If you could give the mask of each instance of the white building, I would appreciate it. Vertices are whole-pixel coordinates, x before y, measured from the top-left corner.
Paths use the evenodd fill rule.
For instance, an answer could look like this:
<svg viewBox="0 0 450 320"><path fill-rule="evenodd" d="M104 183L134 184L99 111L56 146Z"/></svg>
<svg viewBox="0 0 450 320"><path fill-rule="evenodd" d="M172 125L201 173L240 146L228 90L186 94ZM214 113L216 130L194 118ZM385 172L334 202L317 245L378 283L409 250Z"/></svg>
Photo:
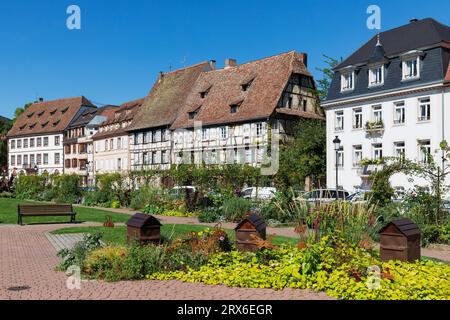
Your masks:
<svg viewBox="0 0 450 320"><path fill-rule="evenodd" d="M447 123L450 115L450 90L448 86L450 78L449 58L450 28L431 19L413 20L405 26L384 32L373 38L335 68L335 75L330 88L327 99L322 105L326 112L327 128L327 183L329 188L336 188L336 161L338 165L338 185L349 191L371 188L369 178L372 171L380 169L375 162L384 157L403 157L417 161L424 161L430 153L440 164L442 154L440 143L444 140L450 141L450 127ZM417 178L413 180L402 174L396 174L391 179L391 186L407 189L416 184L424 184L423 180ZM342 142L337 157L333 142L337 135Z"/></svg>
<svg viewBox="0 0 450 320"><path fill-rule="evenodd" d="M100 125L106 121L108 112L113 112L116 107L112 106L107 106L102 108L92 108L87 110L76 119L72 123L65 132L64 137L64 155L65 159L64 164L64 172L67 174L76 174L82 177L82 186L92 186L94 183L94 154L93 137L98 131Z"/></svg>
<svg viewBox="0 0 450 320"><path fill-rule="evenodd" d="M139 99L122 105L110 115L108 120L101 124L97 133L93 136L94 146L94 166L93 168L95 175L115 172L122 173L128 173L130 169L130 160L129 137L127 130L140 106L142 105L143 99Z"/></svg>
<svg viewBox="0 0 450 320"><path fill-rule="evenodd" d="M59 173L64 173L64 163L63 134L70 123L87 109L95 107L91 102L84 97L78 97L74 98L64 99L35 103L22 113L16 121L12 129L8 133L8 152L9 156L8 169L9 175L15 175L20 173L27 174L46 173L50 174Z"/></svg>

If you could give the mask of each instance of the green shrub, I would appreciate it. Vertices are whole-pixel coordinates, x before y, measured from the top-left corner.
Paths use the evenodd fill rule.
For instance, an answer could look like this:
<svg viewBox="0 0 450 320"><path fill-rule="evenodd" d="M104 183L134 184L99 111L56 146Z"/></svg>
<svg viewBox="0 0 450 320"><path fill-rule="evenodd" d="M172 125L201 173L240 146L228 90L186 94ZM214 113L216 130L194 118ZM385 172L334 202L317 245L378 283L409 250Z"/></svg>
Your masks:
<svg viewBox="0 0 450 320"><path fill-rule="evenodd" d="M9 192L1 192L0 194L0 198L14 198L14 194Z"/></svg>
<svg viewBox="0 0 450 320"><path fill-rule="evenodd" d="M42 175L32 175L28 176L24 175L19 175L19 177L15 179L14 184L14 191L16 198L26 200L24 199L35 200L40 200L39 197L46 189L46 183L47 177Z"/></svg>
<svg viewBox="0 0 450 320"><path fill-rule="evenodd" d="M74 174L70 175L60 175L52 176L52 184L51 191L48 191L47 195L53 199L47 200L48 201L54 200L59 203L76 203L81 196L81 192L80 188L81 176Z"/></svg>
<svg viewBox="0 0 450 320"><path fill-rule="evenodd" d="M162 215L164 212L165 211L164 208L153 205L147 204L143 210L143 213L153 215Z"/></svg>
<svg viewBox="0 0 450 320"><path fill-rule="evenodd" d="M224 218L228 221L237 222L248 213L250 212L251 208L251 202L242 198L234 197L224 201L222 209L223 214Z"/></svg>
<svg viewBox="0 0 450 320"><path fill-rule="evenodd" d="M71 266L77 266L81 268L83 267L86 258L89 253L98 248L101 247L101 239L102 235L99 233L91 235L85 235L82 241L77 243L72 249L65 249L61 250L56 254L60 257L64 259L57 268L58 270L63 271L67 270Z"/></svg>
<svg viewBox="0 0 450 320"><path fill-rule="evenodd" d="M202 210L198 217L199 221L203 223L213 223L222 222L225 220L223 214L222 216L222 211L220 208L210 207Z"/></svg>
<svg viewBox="0 0 450 320"><path fill-rule="evenodd" d="M116 200L114 200L113 202L112 200L111 207L112 208L117 209L121 207L120 201Z"/></svg>

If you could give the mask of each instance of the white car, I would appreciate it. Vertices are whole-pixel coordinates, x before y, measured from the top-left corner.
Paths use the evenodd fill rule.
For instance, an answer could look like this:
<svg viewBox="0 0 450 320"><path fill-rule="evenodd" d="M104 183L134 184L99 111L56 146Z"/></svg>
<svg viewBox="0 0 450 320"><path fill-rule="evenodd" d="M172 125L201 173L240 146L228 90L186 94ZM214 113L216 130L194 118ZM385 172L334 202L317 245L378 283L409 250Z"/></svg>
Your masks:
<svg viewBox="0 0 450 320"><path fill-rule="evenodd" d="M276 188L270 187L257 188L255 187L248 187L250 188L246 188L241 191L241 196L245 199L270 200L274 198L275 198Z"/></svg>
<svg viewBox="0 0 450 320"><path fill-rule="evenodd" d="M194 193L196 192L196 188L193 186L176 186L170 190L170 195L173 196L179 197L180 196L184 196L186 193L191 194L189 193Z"/></svg>
<svg viewBox="0 0 450 320"><path fill-rule="evenodd" d="M295 200L299 201L303 201L301 200L311 203L328 203L333 201L336 200L336 190L334 189L317 189L319 190L309 191L311 192L306 192L298 198ZM346 200L349 195L348 191L342 190L338 190L338 196L339 200Z"/></svg>

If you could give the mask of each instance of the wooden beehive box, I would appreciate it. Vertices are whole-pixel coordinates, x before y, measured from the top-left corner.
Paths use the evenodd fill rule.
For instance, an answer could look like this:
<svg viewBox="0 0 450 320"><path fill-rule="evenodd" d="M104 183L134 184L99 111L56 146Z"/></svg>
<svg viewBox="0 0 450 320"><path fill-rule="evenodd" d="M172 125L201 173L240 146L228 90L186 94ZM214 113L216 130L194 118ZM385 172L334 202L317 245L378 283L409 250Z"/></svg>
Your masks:
<svg viewBox="0 0 450 320"><path fill-rule="evenodd" d="M395 220L389 223L380 230L380 256L382 261L396 260L413 262L420 259L421 255L421 232L417 225L413 223L410 219L398 219L400 220Z"/></svg>
<svg viewBox="0 0 450 320"><path fill-rule="evenodd" d="M127 228L127 241L129 245L132 241L136 241L139 245L143 245L151 243L160 243L161 237L160 233L161 223L153 216L140 213L136 213L126 224Z"/></svg>
<svg viewBox="0 0 450 320"><path fill-rule="evenodd" d="M247 217L240 222L235 229L236 237L236 248L240 251L246 251L255 252L259 250L258 246L255 243L254 238L251 236L254 235L265 240L266 238L266 230L267 226L263 218L254 214Z"/></svg>

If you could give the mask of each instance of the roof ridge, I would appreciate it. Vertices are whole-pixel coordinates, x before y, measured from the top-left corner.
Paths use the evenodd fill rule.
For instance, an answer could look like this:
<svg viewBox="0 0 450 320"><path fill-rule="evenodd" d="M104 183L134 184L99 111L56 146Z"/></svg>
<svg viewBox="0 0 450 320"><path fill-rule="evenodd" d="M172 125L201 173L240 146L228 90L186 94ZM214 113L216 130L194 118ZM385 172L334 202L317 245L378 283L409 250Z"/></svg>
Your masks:
<svg viewBox="0 0 450 320"><path fill-rule="evenodd" d="M84 99L90 102L89 99L88 99L82 95L78 96L76 96L68 98L60 98L52 100L42 101L32 103L35 105L50 103L60 102L63 101L72 100L81 99L82 102Z"/></svg>
<svg viewBox="0 0 450 320"><path fill-rule="evenodd" d="M186 67L181 68L171 71L167 72L163 72L164 75L170 75L179 72L187 70L191 68L193 68L198 67L202 65L208 64L211 62L207 61L203 61Z"/></svg>
<svg viewBox="0 0 450 320"><path fill-rule="evenodd" d="M250 64L276 58L276 57L280 57L286 55L298 53L295 49L285 52L258 59L249 61L241 64L236 65L235 67L229 68L228 69L224 68L206 71L203 73L210 73L208 72L218 71L231 70Z"/></svg>

